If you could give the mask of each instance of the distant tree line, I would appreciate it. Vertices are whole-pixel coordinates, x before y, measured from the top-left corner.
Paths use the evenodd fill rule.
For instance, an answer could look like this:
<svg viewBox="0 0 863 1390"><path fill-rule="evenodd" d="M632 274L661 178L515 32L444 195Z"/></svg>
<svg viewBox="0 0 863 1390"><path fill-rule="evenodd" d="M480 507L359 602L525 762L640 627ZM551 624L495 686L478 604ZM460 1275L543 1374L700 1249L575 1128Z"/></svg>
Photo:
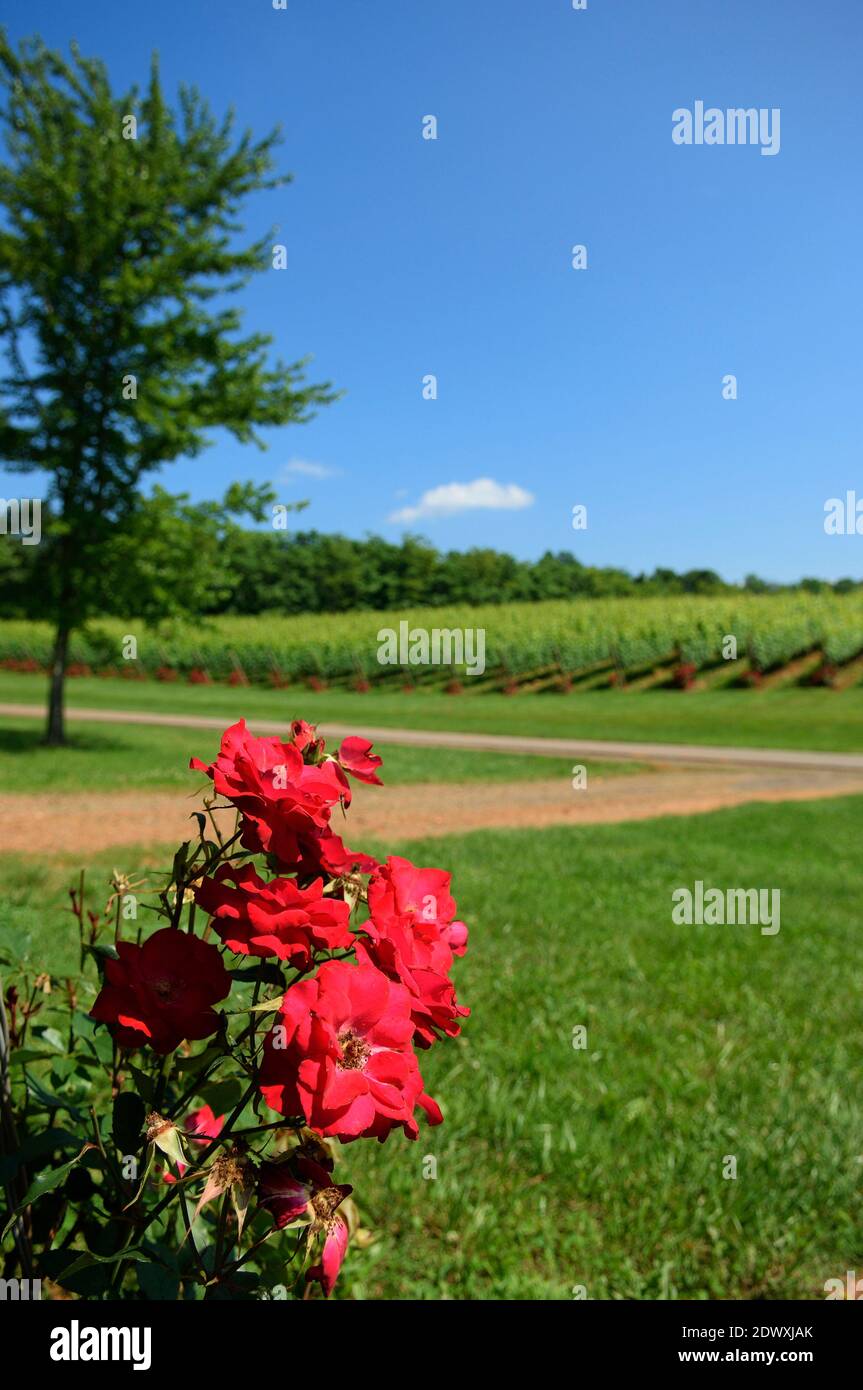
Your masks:
<svg viewBox="0 0 863 1390"><path fill-rule="evenodd" d="M398 544L373 535L361 540L313 531L287 533L229 525L214 533L210 504L187 505L169 519L174 533L187 531L186 562L207 542L210 562L192 597L187 585L183 598L197 615L332 612L371 609L393 610L417 606L613 596L709 595L746 591L756 593L791 590L848 592L860 587L862 582L844 578L834 583L807 577L795 585L777 586L750 574L741 586L728 584L712 569L693 569L680 574L668 567L633 575L620 568L584 565L570 551L547 552L535 560L521 560L489 548L441 552L420 536L407 535ZM45 546L26 548L7 536L0 545L0 617L39 617L41 589L45 582ZM140 551L148 552L159 532L168 525L165 494L161 494L163 510L148 536L140 536ZM134 597L125 584L116 595L125 615ZM162 581L173 587L160 563ZM130 553L131 571L137 568Z"/></svg>

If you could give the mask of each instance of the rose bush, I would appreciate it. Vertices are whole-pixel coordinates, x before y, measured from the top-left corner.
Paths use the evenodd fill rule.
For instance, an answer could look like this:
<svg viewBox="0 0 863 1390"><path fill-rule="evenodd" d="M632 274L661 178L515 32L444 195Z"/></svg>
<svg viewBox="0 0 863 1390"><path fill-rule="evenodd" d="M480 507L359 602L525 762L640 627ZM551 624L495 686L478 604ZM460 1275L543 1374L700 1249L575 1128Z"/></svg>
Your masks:
<svg viewBox="0 0 863 1390"><path fill-rule="evenodd" d="M458 1033L469 1010L458 1002L451 970L468 943L445 872L393 856L384 863L347 847L332 828L333 815L350 807L353 780L379 787L381 760L365 739L349 738L331 755L313 727L298 719L286 739L254 737L242 720L225 731L212 762L191 761L213 783L196 818L197 836L181 845L163 885L155 891L117 875L103 915L87 909L83 876L70 898L80 937L80 976L62 981L22 963L6 990L0 1018L4 1187L8 1212L3 1236L4 1276L40 1277L87 1297L301 1297L315 1285L330 1295L352 1237L365 1242L350 1184L335 1180L336 1154L343 1145L400 1133L411 1139L444 1116L426 1091L417 1054Z"/></svg>

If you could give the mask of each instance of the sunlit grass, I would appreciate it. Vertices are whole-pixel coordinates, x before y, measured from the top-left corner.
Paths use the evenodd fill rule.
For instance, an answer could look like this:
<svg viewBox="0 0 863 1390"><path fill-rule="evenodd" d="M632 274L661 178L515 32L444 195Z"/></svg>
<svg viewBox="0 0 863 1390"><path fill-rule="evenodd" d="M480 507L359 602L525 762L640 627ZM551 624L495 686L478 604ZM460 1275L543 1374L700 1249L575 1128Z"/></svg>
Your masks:
<svg viewBox="0 0 863 1390"><path fill-rule="evenodd" d="M329 720L361 728L373 726L594 739L612 739L863 752L863 686L839 692L827 689L737 690L694 692L664 691L605 691L568 694L484 695L464 694L315 692L299 684L280 691L255 687L201 686L173 683L78 678L68 681L69 706L223 717L227 723L239 718L289 721L298 716L326 725ZM45 704L45 677L0 672L0 702Z"/></svg>
<svg viewBox="0 0 863 1390"><path fill-rule="evenodd" d="M343 1298L572 1298L579 1285L593 1298L820 1298L825 1280L863 1266L860 1218L860 1039L863 798L812 803L749 806L698 817L622 825L471 834L408 846L415 861L451 867L459 909L472 930L469 954L456 965L459 994L474 1010L460 1040L433 1048L420 1059L428 1088L441 1102L446 1122L413 1145L393 1135L385 1145L354 1143L340 1152L339 1180L351 1182L373 1244L350 1252L337 1293ZM29 951L35 968L75 969L76 937L64 892L76 863L1 858L0 943ZM683 927L671 923L671 890L699 879L714 885L779 887L782 930L768 938L753 926ZM170 864L167 847L120 851L126 871ZM90 855L89 881L104 895L116 854ZM587 1026L587 1049L573 1048L573 1028ZM722 1178L727 1155L737 1158L737 1180ZM437 1178L422 1176L430 1157L437 1163Z"/></svg>
<svg viewBox="0 0 863 1390"><path fill-rule="evenodd" d="M43 746L41 721L14 717L0 718L0 792L99 791L133 788L141 791L179 789L189 792L201 783L200 775L189 772L190 755L210 761L218 751L219 731L118 724L69 723L69 745L59 750ZM426 782L461 783L571 777L572 759L380 745L375 750L385 759L381 774L387 786ZM590 761L590 777L616 775L639 770L639 764ZM334 752L339 744L333 739L330 746Z"/></svg>

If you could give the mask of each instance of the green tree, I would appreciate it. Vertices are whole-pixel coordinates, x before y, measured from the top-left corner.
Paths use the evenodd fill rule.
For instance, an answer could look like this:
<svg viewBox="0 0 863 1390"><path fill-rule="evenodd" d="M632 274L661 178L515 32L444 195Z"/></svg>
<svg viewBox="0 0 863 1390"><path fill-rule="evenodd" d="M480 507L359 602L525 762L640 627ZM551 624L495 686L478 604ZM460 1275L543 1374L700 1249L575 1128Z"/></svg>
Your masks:
<svg viewBox="0 0 863 1390"><path fill-rule="evenodd" d="M771 585L754 573L750 573L745 576L743 587L745 591L757 594L764 594L770 591Z"/></svg>
<svg viewBox="0 0 863 1390"><path fill-rule="evenodd" d="M234 483L221 501L191 502L187 494L172 495L157 485L150 496L141 496L126 528L113 534L106 543L105 564L115 579L114 592L102 611L106 614L125 618L131 615L151 623L205 613L218 607L231 588L231 577L225 570L224 553L233 538L240 533L239 518L246 515L259 522L266 518L276 496L269 487ZM293 511L303 504L293 504Z"/></svg>
<svg viewBox="0 0 863 1390"><path fill-rule="evenodd" d="M47 473L52 532L50 577L45 587L45 611L56 624L46 737L49 743L62 743L64 682L70 633L99 611L109 611L131 546L148 546L150 533L140 525L141 478L171 461L200 454L216 426L263 447L258 428L299 422L335 397L329 386L305 384L304 362L269 361L270 336L242 333L242 315L230 297L271 263L271 236L243 245L238 213L246 196L290 181L273 170L278 131L256 140L249 132L235 135L233 112L219 122L195 89L181 88L176 113L165 103L155 58L146 90L113 94L105 66L74 51L70 63L33 38L15 52L0 32L0 123L6 140L0 166L0 339L9 367L0 384L0 459L14 471Z"/></svg>

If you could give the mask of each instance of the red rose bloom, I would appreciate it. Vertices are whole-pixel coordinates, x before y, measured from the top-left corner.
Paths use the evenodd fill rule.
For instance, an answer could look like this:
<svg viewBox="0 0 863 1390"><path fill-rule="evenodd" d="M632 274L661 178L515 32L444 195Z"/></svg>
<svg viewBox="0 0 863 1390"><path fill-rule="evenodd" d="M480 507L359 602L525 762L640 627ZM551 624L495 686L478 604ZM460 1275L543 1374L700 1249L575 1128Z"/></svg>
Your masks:
<svg viewBox="0 0 863 1390"><path fill-rule="evenodd" d="M216 947L170 926L156 932L140 946L122 941L117 944L118 960L108 959L105 969L106 980L89 1015L95 1020L107 1023L118 1045L125 1048L148 1046L163 1055L176 1049L184 1039L199 1040L217 1031L220 1021L212 1005L228 996L231 981Z"/></svg>
<svg viewBox="0 0 863 1390"><path fill-rule="evenodd" d="M320 874L322 870L332 876L337 876L357 870L361 872L371 872L378 867L377 861L371 856L349 849L334 832L328 830L316 836L310 837L302 842L302 855L296 866L297 873L304 877L313 877Z"/></svg>
<svg viewBox="0 0 863 1390"><path fill-rule="evenodd" d="M349 1236L348 1226L338 1207L353 1190L351 1186L333 1184L329 1173L318 1164L300 1154L294 1153L285 1159L263 1163L259 1169L258 1202L273 1214L276 1228L280 1229L304 1217L310 1218L309 1241L319 1234L324 1235L321 1263L308 1270L307 1280L320 1282L324 1295L328 1297L336 1281L347 1247Z"/></svg>
<svg viewBox="0 0 863 1390"><path fill-rule="evenodd" d="M300 981L287 991L272 1029L266 1038L260 1075L261 1091L268 1106L285 1115L304 1115L308 1124L321 1134L349 1141L362 1136L384 1139L393 1128L401 1126L409 1137L416 1138L419 1130L413 1114L418 1103L435 1124L443 1118L437 1105L426 1095L411 1041L414 1029L409 992L368 963L355 967L344 962L327 962L313 979Z"/></svg>
<svg viewBox="0 0 863 1390"><path fill-rule="evenodd" d="M464 923L455 920L456 904L450 892L451 874L435 868L419 868L400 856L389 856L385 866L380 867L369 884L369 910L379 927L384 928L389 921L398 920L410 922L417 934L425 940L445 942L455 955L463 955L467 948L468 930Z"/></svg>
<svg viewBox="0 0 863 1390"><path fill-rule="evenodd" d="M216 791L235 805L242 814L241 844L252 853L271 853L287 868L311 877L324 870L335 875L356 866L371 868L375 862L364 855L352 854L328 828L332 809L341 802L346 807L352 797L347 779L335 761L329 758L318 764L305 763L299 747L274 737L256 738L250 734L243 719L224 732L218 757L210 766L193 757L189 767L203 771L212 779Z"/></svg>
<svg viewBox="0 0 863 1390"><path fill-rule="evenodd" d="M469 1015L470 1009L458 1004L454 986L449 977L454 955L465 952L468 932L463 923L452 921L457 907L449 892L450 875L438 869L419 869L405 859L393 855L370 879L368 894L370 915L362 929L369 941L356 945L359 961L374 964L390 978L403 984L409 992L417 1046L427 1047L441 1036L457 1036L460 1031L460 1019Z"/></svg>
<svg viewBox="0 0 863 1390"><path fill-rule="evenodd" d="M359 780L376 785L383 785L376 773L383 761L380 756L371 753L372 742L358 737L352 736L344 739L337 754L338 761L344 769Z"/></svg>
<svg viewBox="0 0 863 1390"><path fill-rule="evenodd" d="M278 878L265 882L250 864L239 868L224 863L213 877L204 877L195 892L196 903L213 918L215 928L224 943L236 953L264 957L273 956L302 965L310 963L314 948L329 951L353 946L354 938L348 926L350 908L348 903L323 895L323 882L319 879L303 890L292 879Z"/></svg>
<svg viewBox="0 0 863 1390"><path fill-rule="evenodd" d="M309 1213L309 1202L314 1194L328 1189L338 1194L340 1201L352 1193L351 1185L335 1185L329 1172L313 1160L295 1152L276 1160L263 1162L258 1171L258 1203L272 1214L276 1228L281 1229Z"/></svg>
<svg viewBox="0 0 863 1390"><path fill-rule="evenodd" d="M399 921L392 921L385 933L367 942L357 941L356 956L361 963L374 965L390 979L404 985L410 996L411 1016L415 1031L414 1042L425 1049L442 1036L455 1037L461 1032L460 1020L470 1015L470 1009L458 1003L454 984L448 974L453 962L452 951L442 942L430 943L417 936L410 925ZM370 920L362 929L367 932L375 928Z"/></svg>
<svg viewBox="0 0 863 1390"><path fill-rule="evenodd" d="M304 761L316 761L323 753L325 746L325 739L316 737L316 727L303 720L295 720L290 724L293 743L304 755Z"/></svg>

